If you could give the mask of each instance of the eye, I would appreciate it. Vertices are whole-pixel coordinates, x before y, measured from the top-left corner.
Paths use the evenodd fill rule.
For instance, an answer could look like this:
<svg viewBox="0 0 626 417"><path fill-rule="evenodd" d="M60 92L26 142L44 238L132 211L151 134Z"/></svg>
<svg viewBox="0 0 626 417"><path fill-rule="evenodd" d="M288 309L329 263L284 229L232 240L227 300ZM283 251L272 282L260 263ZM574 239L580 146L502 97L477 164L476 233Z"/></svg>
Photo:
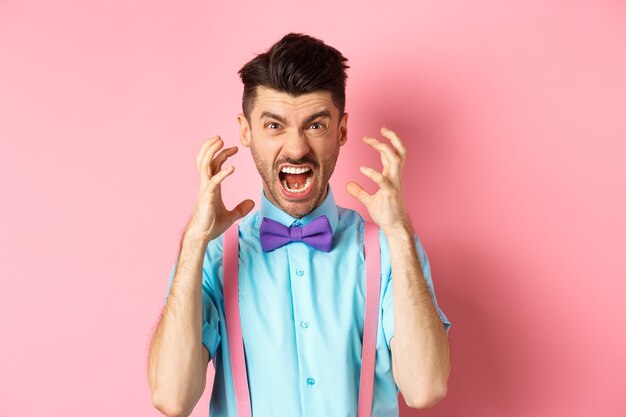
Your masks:
<svg viewBox="0 0 626 417"><path fill-rule="evenodd" d="M309 126L310 129L315 130L323 129L326 126L323 123L319 122L315 122Z"/></svg>
<svg viewBox="0 0 626 417"><path fill-rule="evenodd" d="M266 128L274 130L279 128L279 124L274 122L269 122L265 123L265 125Z"/></svg>

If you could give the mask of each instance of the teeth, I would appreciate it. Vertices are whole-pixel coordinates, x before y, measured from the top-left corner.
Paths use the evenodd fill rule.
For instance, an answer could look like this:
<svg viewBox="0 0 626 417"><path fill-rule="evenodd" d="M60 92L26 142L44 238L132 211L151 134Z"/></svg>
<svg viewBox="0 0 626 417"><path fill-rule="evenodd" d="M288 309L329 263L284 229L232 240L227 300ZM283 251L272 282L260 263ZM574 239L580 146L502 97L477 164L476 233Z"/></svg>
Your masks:
<svg viewBox="0 0 626 417"><path fill-rule="evenodd" d="M290 192L295 193L301 193L307 190L309 187L311 183L311 177L308 177L305 184L302 188L293 189L289 188L286 180L282 180L282 184L285 189ZM296 182L295 187L300 186Z"/></svg>
<svg viewBox="0 0 626 417"><path fill-rule="evenodd" d="M300 168L296 167L283 167L281 170L281 172L285 173L294 174L299 174L307 172L311 170L309 167L304 167Z"/></svg>

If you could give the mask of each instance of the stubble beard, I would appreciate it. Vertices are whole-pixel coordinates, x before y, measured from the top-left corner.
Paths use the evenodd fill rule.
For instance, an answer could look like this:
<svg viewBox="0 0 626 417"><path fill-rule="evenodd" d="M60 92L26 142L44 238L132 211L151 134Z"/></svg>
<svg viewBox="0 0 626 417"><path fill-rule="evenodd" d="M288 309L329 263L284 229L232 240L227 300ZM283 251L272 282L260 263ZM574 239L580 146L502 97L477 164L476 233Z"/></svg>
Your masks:
<svg viewBox="0 0 626 417"><path fill-rule="evenodd" d="M313 182L316 188L315 195L305 201L294 203L287 202L288 206L285 205L285 199L278 183L278 165L284 162L292 162L292 160L287 161L283 158L274 162L274 166L268 161L261 158L258 153L252 139L250 148L253 159L264 184L264 189L268 190L274 203L278 205L281 209L290 215L295 218L301 218L308 214L321 203L326 195L329 180L334 170L339 152L339 145L337 145L333 153L326 158L321 164L307 156L298 161L304 163L308 162L314 166L314 175L318 178Z"/></svg>

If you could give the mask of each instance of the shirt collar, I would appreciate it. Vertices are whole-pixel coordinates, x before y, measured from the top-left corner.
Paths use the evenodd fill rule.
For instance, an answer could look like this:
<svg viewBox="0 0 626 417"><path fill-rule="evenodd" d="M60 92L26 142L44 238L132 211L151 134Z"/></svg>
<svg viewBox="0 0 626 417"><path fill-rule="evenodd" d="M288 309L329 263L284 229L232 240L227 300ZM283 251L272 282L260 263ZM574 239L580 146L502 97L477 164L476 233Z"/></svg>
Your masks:
<svg viewBox="0 0 626 417"><path fill-rule="evenodd" d="M331 189L330 185L328 185L328 191L322 203L302 218L298 219L288 214L268 200L263 191L262 192L259 214L261 220L265 217L269 218L289 227L294 225L306 225L318 217L326 214L334 235L338 221L338 210Z"/></svg>

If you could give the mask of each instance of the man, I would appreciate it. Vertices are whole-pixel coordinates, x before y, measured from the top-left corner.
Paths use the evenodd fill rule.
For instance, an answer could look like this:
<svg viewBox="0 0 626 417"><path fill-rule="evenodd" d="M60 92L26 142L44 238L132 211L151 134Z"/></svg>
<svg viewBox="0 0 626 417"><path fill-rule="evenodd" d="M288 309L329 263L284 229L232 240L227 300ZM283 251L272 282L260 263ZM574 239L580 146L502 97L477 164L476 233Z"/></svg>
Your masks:
<svg viewBox="0 0 626 417"><path fill-rule="evenodd" d="M179 256L171 274L165 306L151 345L148 373L154 406L168 416L188 416L203 393L208 362L215 358L216 375L211 400L211 416L237 416L225 319L222 269L223 233L238 219L244 218L239 225L239 304L252 412L253 416L356 416L364 313L365 279L363 253L363 220L357 212L336 206L329 183L341 146L346 143L348 115L345 111L346 59L335 49L307 35L289 34L245 65L239 72L244 84L243 113L238 116L241 144L249 147L263 183L260 210L252 213L254 202L246 199L230 211L223 205L220 186L235 171L233 166L225 167L225 161L237 152L237 147L225 148L219 135L204 142L197 159L201 183L195 209L183 235ZM398 415L398 388L409 406L420 408L431 406L445 396L450 365L447 332L450 323L438 307L432 287L428 258L410 225L402 194L402 170L406 156L405 148L395 132L382 128L381 133L389 142L367 137L363 141L381 154L382 172L363 167L360 171L379 185L378 191L370 195L357 183L347 183L347 191L366 207L373 221L381 228L381 289L372 416ZM303 227L325 216L332 233L332 243L322 250L298 241L269 249L259 234L264 217L290 227Z"/></svg>

